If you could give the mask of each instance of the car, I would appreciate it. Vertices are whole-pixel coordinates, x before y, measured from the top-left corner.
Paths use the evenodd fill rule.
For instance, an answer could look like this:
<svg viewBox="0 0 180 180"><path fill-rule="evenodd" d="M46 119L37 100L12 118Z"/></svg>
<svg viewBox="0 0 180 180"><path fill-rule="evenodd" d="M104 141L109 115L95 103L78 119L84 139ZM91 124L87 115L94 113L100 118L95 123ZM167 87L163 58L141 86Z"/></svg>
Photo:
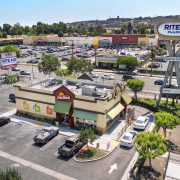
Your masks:
<svg viewBox="0 0 180 180"><path fill-rule="evenodd" d="M58 153L60 156L69 157L74 156L77 152L78 154L79 150L88 142L81 142L78 140L78 136L74 136L70 137L70 138L66 140L64 144L58 148Z"/></svg>
<svg viewBox="0 0 180 180"><path fill-rule="evenodd" d="M10 95L9 93L9 100L10 102L14 102L15 104L16 100L15 94L11 93Z"/></svg>
<svg viewBox="0 0 180 180"><path fill-rule="evenodd" d="M160 68L160 63L154 62L149 65L148 64L148 68Z"/></svg>
<svg viewBox="0 0 180 180"><path fill-rule="evenodd" d="M90 75L89 76L92 78L98 78L99 77L98 74L97 74L93 72L92 72L88 74Z"/></svg>
<svg viewBox="0 0 180 180"><path fill-rule="evenodd" d="M137 133L136 131L126 131L122 136L120 141L120 145L123 146L130 148L132 148L136 137Z"/></svg>
<svg viewBox="0 0 180 180"><path fill-rule="evenodd" d="M12 67L12 71L20 71L20 69L16 67Z"/></svg>
<svg viewBox="0 0 180 180"><path fill-rule="evenodd" d="M154 85L163 85L164 81L162 80L156 80L155 82L154 80Z"/></svg>
<svg viewBox="0 0 180 180"><path fill-rule="evenodd" d="M36 60L32 60L32 64L36 64L40 62L39 61L35 59Z"/></svg>
<svg viewBox="0 0 180 180"><path fill-rule="evenodd" d="M26 63L32 63L33 61L34 60L30 60L26 61Z"/></svg>
<svg viewBox="0 0 180 180"><path fill-rule="evenodd" d="M0 117L0 126L2 126L9 123L11 120L9 117Z"/></svg>
<svg viewBox="0 0 180 180"><path fill-rule="evenodd" d="M113 76L109 74L103 74L101 77L101 79L114 80L114 76Z"/></svg>
<svg viewBox="0 0 180 180"><path fill-rule="evenodd" d="M149 118L146 116L139 116L135 122L134 123L134 129L145 130L149 122Z"/></svg>
<svg viewBox="0 0 180 180"><path fill-rule="evenodd" d="M32 73L28 72L27 72L23 70L19 72L21 76L22 75L30 75Z"/></svg>
<svg viewBox="0 0 180 180"><path fill-rule="evenodd" d="M135 79L132 75L128 75L124 74L122 78L123 81L126 81L130 79Z"/></svg>
<svg viewBox="0 0 180 180"><path fill-rule="evenodd" d="M42 128L39 132L37 132L33 138L34 142L37 144L44 144L48 143L49 140L53 138L59 134L59 129L58 127L50 126L51 127L46 127Z"/></svg>

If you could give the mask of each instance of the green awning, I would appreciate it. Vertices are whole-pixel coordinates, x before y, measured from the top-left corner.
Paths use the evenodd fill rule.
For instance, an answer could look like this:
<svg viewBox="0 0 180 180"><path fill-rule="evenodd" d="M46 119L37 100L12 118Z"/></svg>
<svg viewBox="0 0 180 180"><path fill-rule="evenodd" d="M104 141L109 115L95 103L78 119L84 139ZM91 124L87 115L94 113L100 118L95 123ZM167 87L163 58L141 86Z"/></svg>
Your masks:
<svg viewBox="0 0 180 180"><path fill-rule="evenodd" d="M58 113L67 114L68 114L71 106L71 102L67 101L56 101L55 104L54 111Z"/></svg>
<svg viewBox="0 0 180 180"><path fill-rule="evenodd" d="M97 114L95 113L88 112L81 110L77 110L75 109L73 114L73 118L74 117L87 120L96 121L97 119Z"/></svg>
<svg viewBox="0 0 180 180"><path fill-rule="evenodd" d="M132 101L132 99L127 92L124 92L121 96L124 101L127 105L131 103Z"/></svg>

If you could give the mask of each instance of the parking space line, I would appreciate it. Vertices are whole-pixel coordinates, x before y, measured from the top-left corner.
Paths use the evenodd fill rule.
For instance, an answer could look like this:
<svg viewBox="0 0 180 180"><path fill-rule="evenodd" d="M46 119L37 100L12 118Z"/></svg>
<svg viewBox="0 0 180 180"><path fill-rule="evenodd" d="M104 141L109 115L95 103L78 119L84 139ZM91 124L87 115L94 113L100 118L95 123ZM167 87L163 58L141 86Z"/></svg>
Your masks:
<svg viewBox="0 0 180 180"><path fill-rule="evenodd" d="M39 149L40 150L44 151L42 150L44 150L53 143L61 137L59 134L58 136L54 138L46 144Z"/></svg>
<svg viewBox="0 0 180 180"><path fill-rule="evenodd" d="M54 154L56 156L60 155L59 154L57 150Z"/></svg>
<svg viewBox="0 0 180 180"><path fill-rule="evenodd" d="M34 142L34 141L32 140L26 144L26 147L30 146L35 143Z"/></svg>

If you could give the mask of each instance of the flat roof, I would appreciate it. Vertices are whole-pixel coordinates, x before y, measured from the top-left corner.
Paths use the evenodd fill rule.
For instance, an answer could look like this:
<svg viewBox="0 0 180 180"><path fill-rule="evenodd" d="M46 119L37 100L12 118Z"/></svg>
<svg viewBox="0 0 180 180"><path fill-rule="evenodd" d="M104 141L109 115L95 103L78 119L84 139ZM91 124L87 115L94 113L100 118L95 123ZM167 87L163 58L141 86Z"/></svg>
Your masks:
<svg viewBox="0 0 180 180"><path fill-rule="evenodd" d="M27 87L31 88L35 90L40 90L52 92L54 91L63 85L69 89L73 94L83 96L87 96L100 98L104 98L113 93L114 86L111 85L99 84L96 83L91 81L79 79L65 79L61 78L57 77L59 78L52 78L41 81L27 85L24 84L25 87ZM55 84L53 85L49 85L52 80L55 79ZM23 86L22 83L21 86ZM18 83L17 84L18 86Z"/></svg>

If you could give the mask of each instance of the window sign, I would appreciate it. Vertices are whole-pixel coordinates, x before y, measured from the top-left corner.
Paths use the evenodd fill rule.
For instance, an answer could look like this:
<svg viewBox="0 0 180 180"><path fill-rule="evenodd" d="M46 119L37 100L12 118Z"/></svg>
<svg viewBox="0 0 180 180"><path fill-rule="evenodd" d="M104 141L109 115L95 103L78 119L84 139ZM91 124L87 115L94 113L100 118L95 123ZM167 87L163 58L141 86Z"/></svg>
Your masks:
<svg viewBox="0 0 180 180"><path fill-rule="evenodd" d="M48 115L52 115L53 113L53 109L49 106L48 105L46 110Z"/></svg>
<svg viewBox="0 0 180 180"><path fill-rule="evenodd" d="M29 110L29 102L28 104L25 100L23 103L23 109L27 111Z"/></svg>
<svg viewBox="0 0 180 180"><path fill-rule="evenodd" d="M40 112L41 107L40 109L40 107L41 106L36 103L34 106L35 113L36 112Z"/></svg>

